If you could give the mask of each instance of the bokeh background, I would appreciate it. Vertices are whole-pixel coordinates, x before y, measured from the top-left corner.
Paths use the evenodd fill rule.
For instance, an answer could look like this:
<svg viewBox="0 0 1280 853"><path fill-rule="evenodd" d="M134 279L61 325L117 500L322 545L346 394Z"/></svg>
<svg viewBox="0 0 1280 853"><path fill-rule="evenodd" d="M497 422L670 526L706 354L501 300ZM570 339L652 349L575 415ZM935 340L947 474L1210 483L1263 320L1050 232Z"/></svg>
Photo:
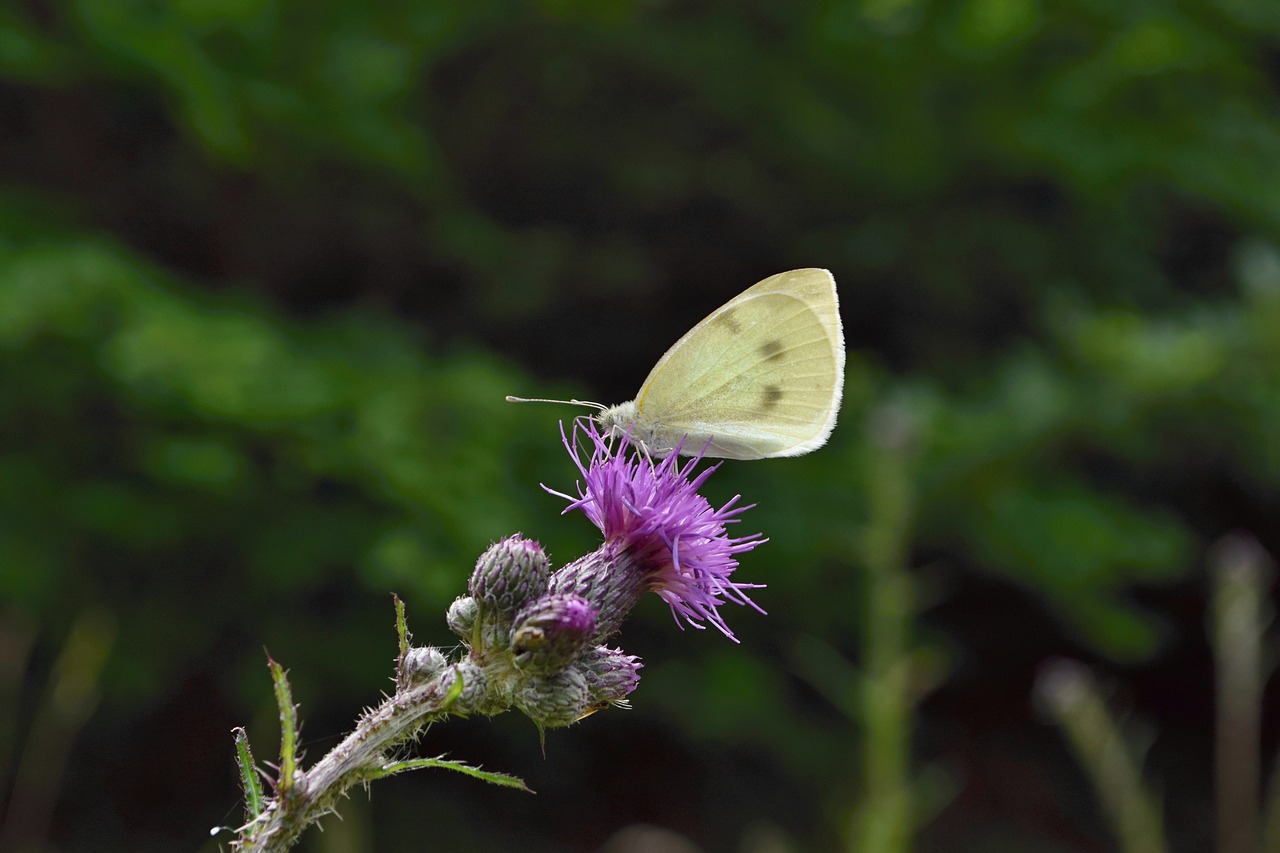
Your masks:
<svg viewBox="0 0 1280 853"><path fill-rule="evenodd" d="M264 649L290 669L309 760L319 758L392 685L392 591L403 597L418 642L452 645L442 614L490 541L523 530L563 562L595 548L594 530L538 485L571 489L575 472L558 441L558 408L506 405L505 393L628 400L663 349L714 307L767 274L805 265L831 268L839 284L850 357L844 411L829 446L807 458L725 464L705 490L717 504L739 493L756 505L741 527L771 539L741 562L768 617L737 607L726 617L741 641L676 627L657 597L639 607L617 642L647 662L632 710L603 712L546 739L517 714L435 726L417 748L523 776L536 797L433 771L378 782L305 837L301 850L600 850L628 826L661 826L705 851L1101 851L1119 849L1105 798L1034 685L1049 660L1085 663L1162 809L1167 850L1210 850L1214 834L1213 543L1236 530L1280 548L1280 6L1268 0L879 0L346 2L342 0L17 0L0 7L0 783L0 846L34 851L223 849L241 816L230 730L243 723L264 763L278 742ZM1271 689L1254 758L1269 772L1279 730Z"/></svg>

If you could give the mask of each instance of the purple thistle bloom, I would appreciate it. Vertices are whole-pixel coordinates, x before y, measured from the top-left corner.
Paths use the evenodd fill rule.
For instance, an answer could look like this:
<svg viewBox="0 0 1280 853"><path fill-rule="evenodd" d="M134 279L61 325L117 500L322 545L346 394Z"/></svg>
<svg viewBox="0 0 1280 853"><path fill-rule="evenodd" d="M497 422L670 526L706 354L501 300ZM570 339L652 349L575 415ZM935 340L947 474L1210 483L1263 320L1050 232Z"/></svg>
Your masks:
<svg viewBox="0 0 1280 853"><path fill-rule="evenodd" d="M728 579L738 566L736 556L766 541L759 533L737 538L726 535L726 527L754 505L736 506L738 495L716 510L697 491L718 467L718 463L693 476L701 454L680 465L678 445L666 458L655 460L631 447L626 435L613 447L601 436L593 420L576 421L571 438L562 434L562 440L582 475L578 498L549 490L571 502L564 512L580 510L605 534L605 548L629 558L617 562L618 569L642 572L640 589L652 589L668 603L674 616L701 630L707 621L731 639L737 641L718 611L719 606L729 601L765 612L744 592L764 585L737 583ZM580 433L592 442L589 463L582 463ZM601 607L604 624L612 624ZM591 592L578 590L591 599Z"/></svg>

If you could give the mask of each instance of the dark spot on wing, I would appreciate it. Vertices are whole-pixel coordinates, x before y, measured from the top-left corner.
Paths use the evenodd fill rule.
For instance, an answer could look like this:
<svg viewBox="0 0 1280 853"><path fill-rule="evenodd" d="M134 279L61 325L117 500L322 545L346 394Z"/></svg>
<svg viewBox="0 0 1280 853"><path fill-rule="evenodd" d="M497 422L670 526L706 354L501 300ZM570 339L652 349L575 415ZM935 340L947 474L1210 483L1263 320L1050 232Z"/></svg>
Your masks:
<svg viewBox="0 0 1280 853"><path fill-rule="evenodd" d="M762 404L766 410L776 407L783 397L783 393L782 389L775 385L769 385L763 389Z"/></svg>
<svg viewBox="0 0 1280 853"><path fill-rule="evenodd" d="M759 352L763 359L767 361L772 361L781 358L783 349L782 345L779 340L774 339L762 344L759 348Z"/></svg>
<svg viewBox="0 0 1280 853"><path fill-rule="evenodd" d="M716 322L724 324L732 333L737 334L741 331L741 324L733 315L732 309L723 311L716 319Z"/></svg>

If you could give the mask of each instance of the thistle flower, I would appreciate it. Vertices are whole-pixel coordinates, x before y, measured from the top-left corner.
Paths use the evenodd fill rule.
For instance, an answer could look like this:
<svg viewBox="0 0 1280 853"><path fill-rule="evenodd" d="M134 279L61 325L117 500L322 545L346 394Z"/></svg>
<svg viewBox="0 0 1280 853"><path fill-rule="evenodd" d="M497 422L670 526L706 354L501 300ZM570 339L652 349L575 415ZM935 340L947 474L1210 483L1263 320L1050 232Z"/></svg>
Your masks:
<svg viewBox="0 0 1280 853"><path fill-rule="evenodd" d="M698 491L719 465L713 465L694 475L701 453L681 465L678 445L666 458L656 460L634 449L625 434L614 447L601 435L593 421L575 422L571 438L562 432L562 440L582 475L576 497L548 490L571 502L564 512L580 510L604 533L605 543L601 550L552 574L550 592L579 594L596 607L600 620L594 642L600 642L614 632L645 590L653 590L666 601L679 625L681 619L700 630L707 621L736 643L718 608L729 601L765 612L748 597L746 590L762 587L729 580L738 565L736 557L765 541L759 533L737 538L727 536L727 526L753 505L738 506L738 495L716 510ZM584 450L590 451L587 463L582 462Z"/></svg>
<svg viewBox="0 0 1280 853"><path fill-rule="evenodd" d="M729 601L762 611L746 594L758 585L732 582L738 556L765 541L759 533L733 538L726 531L749 506L738 506L738 495L716 510L698 491L718 465L694 473L703 453L680 465L681 442L661 460L634 448L626 434L607 441L589 420L561 438L582 476L576 497L561 494L570 504L564 511L581 510L605 535L598 549L552 573L550 561L538 543L516 535L494 544L478 559L465 594L452 602L446 617L449 628L462 639L461 652L453 661L438 647L410 648L403 605L397 600L397 630L400 646L395 694L363 715L355 730L315 765L302 771L296 750L297 713L283 668L271 662L281 722L281 760L275 795L265 799L243 729L237 735L237 754L246 794L246 818L234 846L244 849L284 849L304 828L332 809L332 803L354 784L441 761L390 759L395 748L416 738L429 724L450 716L496 715L517 707L537 725L539 732L572 724L606 707L626 707L639 682L640 658L604 645L646 590L654 590L668 603L675 619L702 629L708 621L736 643L718 608ZM522 786L518 779L473 768L464 769L490 781Z"/></svg>

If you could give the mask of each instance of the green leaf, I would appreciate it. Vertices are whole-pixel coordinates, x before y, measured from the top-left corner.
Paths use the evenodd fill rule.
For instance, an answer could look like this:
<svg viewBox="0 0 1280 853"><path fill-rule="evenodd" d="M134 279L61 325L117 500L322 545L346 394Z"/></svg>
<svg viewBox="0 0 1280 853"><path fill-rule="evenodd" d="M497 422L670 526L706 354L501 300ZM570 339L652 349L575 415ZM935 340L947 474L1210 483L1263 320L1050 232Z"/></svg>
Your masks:
<svg viewBox="0 0 1280 853"><path fill-rule="evenodd" d="M243 727L238 727L233 730L236 750L236 756L245 802L245 815L246 823L251 822L262 813L264 801L262 788L246 731Z"/></svg>
<svg viewBox="0 0 1280 853"><path fill-rule="evenodd" d="M461 762L439 758L422 758L391 762L386 765L369 778L383 778L412 770L428 768L438 768L452 770L500 786L518 789L530 793L535 793L523 780L512 775L487 771Z"/></svg>
<svg viewBox="0 0 1280 853"><path fill-rule="evenodd" d="M398 595L393 594L394 603L396 618L396 625L398 640L398 660L402 662L409 649L410 637L407 627L404 604Z"/></svg>
<svg viewBox="0 0 1280 853"><path fill-rule="evenodd" d="M280 761L278 791L283 798L294 786L296 770L296 753L297 719L296 707L293 702L291 690L285 670L276 662L268 656L268 664L272 677L275 695L280 715L281 732Z"/></svg>
<svg viewBox="0 0 1280 853"><path fill-rule="evenodd" d="M461 695L465 687L465 680L461 673L455 670L456 675L449 689L441 700L439 708L439 713L445 713L448 709Z"/></svg>

